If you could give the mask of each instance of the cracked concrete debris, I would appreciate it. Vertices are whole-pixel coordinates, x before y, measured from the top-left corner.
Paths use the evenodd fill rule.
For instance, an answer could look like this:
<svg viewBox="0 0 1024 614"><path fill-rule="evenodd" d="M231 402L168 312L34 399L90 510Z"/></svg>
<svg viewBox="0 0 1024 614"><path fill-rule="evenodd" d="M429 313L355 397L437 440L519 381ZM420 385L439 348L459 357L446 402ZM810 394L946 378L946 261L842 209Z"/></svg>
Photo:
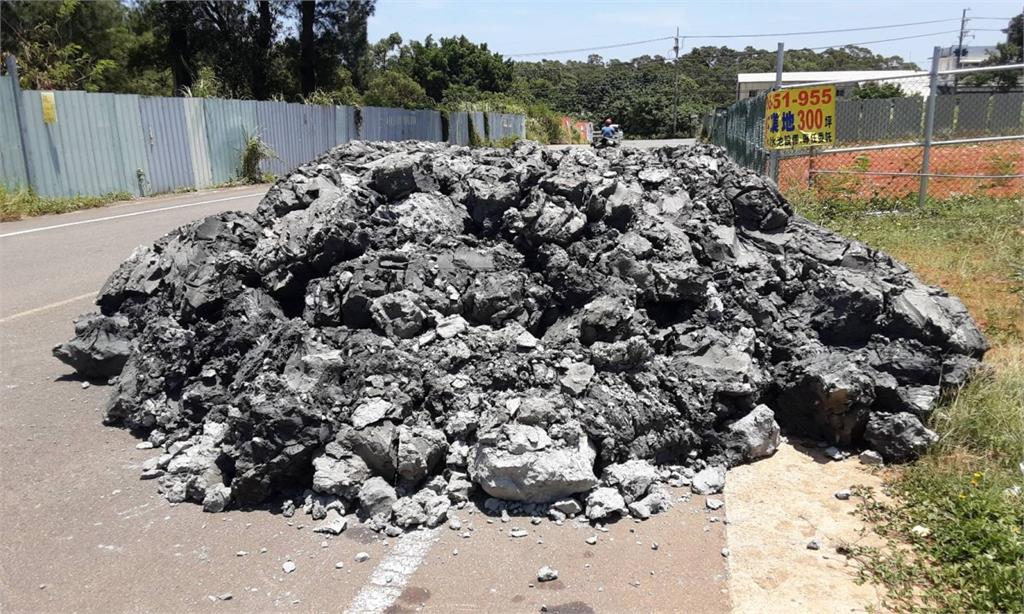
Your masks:
<svg viewBox="0 0 1024 614"><path fill-rule="evenodd" d="M923 424L939 398L958 389L975 371L988 345L958 299L922 283L902 263L799 218L772 183L731 163L717 147L553 151L523 141L506 150L419 143L352 143L334 149L275 183L254 214L227 212L195 221L134 252L110 277L97 297L98 312L77 319L74 337L53 353L86 378L113 378L105 422L131 429L163 452L143 465L142 478L153 479L170 502L194 501L210 512L284 499L283 516L292 516L299 501L319 532L341 533L347 510L388 536L419 527L463 526L451 513L482 491L493 499L488 516L602 520L628 514L641 519L668 509L674 498L666 484L711 495L722 491L727 468L773 454L782 430L828 442L833 458L870 446L861 460L874 464L915 458L936 438Z"/></svg>

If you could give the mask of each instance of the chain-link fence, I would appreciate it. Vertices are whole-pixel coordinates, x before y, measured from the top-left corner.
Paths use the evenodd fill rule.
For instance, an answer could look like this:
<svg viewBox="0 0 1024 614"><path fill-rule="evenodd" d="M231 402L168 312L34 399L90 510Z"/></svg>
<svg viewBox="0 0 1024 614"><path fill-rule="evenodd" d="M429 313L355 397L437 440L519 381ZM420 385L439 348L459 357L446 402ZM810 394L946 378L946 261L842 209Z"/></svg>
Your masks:
<svg viewBox="0 0 1024 614"><path fill-rule="evenodd" d="M814 145L816 134L795 134L800 146L774 152L766 147L765 134L779 118L766 113L767 92L742 100L706 116L703 128L707 139L726 148L732 160L773 177L787 196L804 192L819 200L834 198L883 199L943 198L963 194L1019 198L1024 192L1024 91L1019 87L1005 88L1006 79L998 78L1002 71L1023 72L1024 64L1007 65L939 72L934 64L931 71L886 78L779 85L775 90L784 94L787 89L826 86L835 91L834 127L825 136L829 141Z"/></svg>

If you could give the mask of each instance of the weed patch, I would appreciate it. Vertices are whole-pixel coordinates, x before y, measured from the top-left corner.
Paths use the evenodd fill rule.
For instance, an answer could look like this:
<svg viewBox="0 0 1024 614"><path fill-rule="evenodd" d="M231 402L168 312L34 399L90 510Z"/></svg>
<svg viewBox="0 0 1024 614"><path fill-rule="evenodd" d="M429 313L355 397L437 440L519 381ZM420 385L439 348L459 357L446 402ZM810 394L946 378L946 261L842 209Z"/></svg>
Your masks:
<svg viewBox="0 0 1024 614"><path fill-rule="evenodd" d="M907 264L926 282L941 286L962 299L994 344L987 361L990 369L938 408L929 420L941 441L916 463L896 470L886 485L889 502L884 503L862 490L859 511L885 540L885 547L851 546L849 554L861 562L863 579L881 584L887 589L886 606L897 611L1024 612L1024 493L1024 484L1024 398L1024 220L1019 199L964 197L929 202L922 208L910 199L834 199L822 204L796 194L793 200L802 214L837 231L885 251Z"/></svg>
<svg viewBox="0 0 1024 614"><path fill-rule="evenodd" d="M52 214L60 214L85 209L100 207L116 201L130 200L134 197L130 194L122 192L109 194L101 196L82 196L62 198L43 198L28 190L9 191L0 185L0 222L14 221L27 217Z"/></svg>

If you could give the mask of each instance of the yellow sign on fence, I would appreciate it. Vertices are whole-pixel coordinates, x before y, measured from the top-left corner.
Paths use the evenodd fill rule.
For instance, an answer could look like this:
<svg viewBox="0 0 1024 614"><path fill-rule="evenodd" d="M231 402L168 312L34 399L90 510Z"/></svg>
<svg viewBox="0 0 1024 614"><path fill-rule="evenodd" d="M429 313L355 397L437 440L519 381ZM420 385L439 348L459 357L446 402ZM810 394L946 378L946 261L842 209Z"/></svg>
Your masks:
<svg viewBox="0 0 1024 614"><path fill-rule="evenodd" d="M835 116L836 86L818 86L787 89L771 92L767 95L764 122L765 145L766 149L789 149L822 145L828 146L835 143Z"/></svg>
<svg viewBox="0 0 1024 614"><path fill-rule="evenodd" d="M49 124L55 123L57 119L56 105L54 92L40 92L40 98L41 102L42 116L44 123Z"/></svg>

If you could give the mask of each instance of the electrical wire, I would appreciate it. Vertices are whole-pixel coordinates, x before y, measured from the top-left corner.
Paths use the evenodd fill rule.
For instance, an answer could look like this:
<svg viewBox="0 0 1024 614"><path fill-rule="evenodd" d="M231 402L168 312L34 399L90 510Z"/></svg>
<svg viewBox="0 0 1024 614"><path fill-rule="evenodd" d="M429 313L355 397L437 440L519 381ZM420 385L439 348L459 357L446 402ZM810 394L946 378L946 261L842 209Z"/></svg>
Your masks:
<svg viewBox="0 0 1024 614"><path fill-rule="evenodd" d="M928 24L941 23L961 20L957 18L950 18L944 19L877 26L850 28L826 30L798 32L766 33L761 34L719 35L686 35L685 38L746 38L765 37L788 36L808 35L838 33L847 32L877 30Z"/></svg>
<svg viewBox="0 0 1024 614"><path fill-rule="evenodd" d="M904 40L918 38L951 34L956 34L960 30L953 30L949 31L937 32L893 38L843 44L839 45L831 45L819 47L803 48L804 49L815 51L824 49L839 48L850 46L858 46ZM796 48L792 50L800 50Z"/></svg>
<svg viewBox="0 0 1024 614"><path fill-rule="evenodd" d="M748 34L738 35L733 34L725 35L686 35L679 38L692 39L723 38L747 38L808 35L877 30L947 22L960 20L955 18L874 26L813 31L780 33ZM507 57L524 57L548 55L554 55L595 51L639 45L669 40L674 40L674 36L667 36L658 38L583 48L555 50L511 54Z"/></svg>
<svg viewBox="0 0 1024 614"><path fill-rule="evenodd" d="M509 57L522 57L544 55L555 55L559 54L595 51L606 49L618 48L675 39L671 36L652 39L594 47L560 50L536 52L514 54L510 54Z"/></svg>

